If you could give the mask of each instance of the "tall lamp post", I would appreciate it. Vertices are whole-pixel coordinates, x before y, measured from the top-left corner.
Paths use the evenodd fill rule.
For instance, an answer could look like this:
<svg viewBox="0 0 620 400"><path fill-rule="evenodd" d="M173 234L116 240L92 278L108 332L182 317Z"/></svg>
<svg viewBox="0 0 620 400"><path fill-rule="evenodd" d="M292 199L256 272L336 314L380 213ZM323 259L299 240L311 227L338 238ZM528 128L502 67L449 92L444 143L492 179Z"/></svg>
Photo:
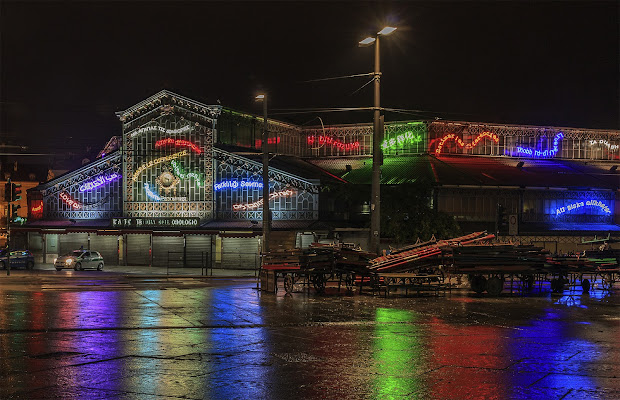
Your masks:
<svg viewBox="0 0 620 400"><path fill-rule="evenodd" d="M265 254L269 251L269 241L271 226L271 219L269 205L269 177L268 173L269 163L267 117L267 95L264 93L256 96L256 100L263 102L263 121L262 144L262 154L263 172L262 176L263 184L263 217L262 226L263 234L262 253Z"/></svg>
<svg viewBox="0 0 620 400"><path fill-rule="evenodd" d="M378 254L380 250L380 189L381 167L383 163L381 148L381 143L383 139L383 129L380 121L381 117L380 98L380 78L381 74L380 69L380 36L386 36L398 29L394 27L385 27L377 33L375 37L368 37L358 43L361 46L368 46L374 43L375 49L374 72L373 71L374 83L373 129L373 141L372 152L373 156L372 173L371 206L371 221L370 244L370 251Z"/></svg>

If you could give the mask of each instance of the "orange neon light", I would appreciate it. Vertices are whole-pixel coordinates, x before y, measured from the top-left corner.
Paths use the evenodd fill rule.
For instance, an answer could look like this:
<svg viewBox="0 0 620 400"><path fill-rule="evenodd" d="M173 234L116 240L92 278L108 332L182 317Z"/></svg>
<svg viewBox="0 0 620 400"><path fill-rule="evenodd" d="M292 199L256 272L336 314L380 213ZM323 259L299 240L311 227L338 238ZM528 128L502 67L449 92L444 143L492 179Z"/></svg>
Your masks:
<svg viewBox="0 0 620 400"><path fill-rule="evenodd" d="M237 204L233 205L233 210L237 211L250 209L254 209L260 207L263 203L263 198L255 202L244 204ZM283 197L292 196L295 192L292 190L283 190L285 191L276 192L269 194L269 200L272 200L278 197Z"/></svg>
<svg viewBox="0 0 620 400"><path fill-rule="evenodd" d="M198 145L189 141L185 140L177 139L167 138L159 140L155 143L155 147L161 147L167 145L174 145L175 147L179 147L183 146L188 147L198 154L201 154L202 152Z"/></svg>
<svg viewBox="0 0 620 400"><path fill-rule="evenodd" d="M43 207L42 204L40 204L36 207L32 207L31 210L32 212L36 212L41 211Z"/></svg>
<svg viewBox="0 0 620 400"><path fill-rule="evenodd" d="M435 152L438 156L443 148L445 143L449 140L453 139L459 146L468 149L470 149L478 145L485 137L490 139L497 143L499 142L499 137L495 134L491 132L486 131L481 133L469 144L465 144L463 140L455 134L451 133L446 135L441 138Z"/></svg>

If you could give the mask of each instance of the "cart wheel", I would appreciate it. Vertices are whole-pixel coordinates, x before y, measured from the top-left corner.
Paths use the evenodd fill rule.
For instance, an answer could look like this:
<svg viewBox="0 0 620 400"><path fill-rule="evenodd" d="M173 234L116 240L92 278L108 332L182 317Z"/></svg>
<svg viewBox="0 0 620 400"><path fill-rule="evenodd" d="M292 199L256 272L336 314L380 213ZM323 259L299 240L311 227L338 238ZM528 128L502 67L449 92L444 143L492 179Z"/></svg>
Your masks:
<svg viewBox="0 0 620 400"><path fill-rule="evenodd" d="M497 296L502 292L504 283L503 279L499 277L490 277L487 283L487 291L489 295L493 296Z"/></svg>
<svg viewBox="0 0 620 400"><path fill-rule="evenodd" d="M552 292L557 293L559 293L563 291L564 287L564 282L562 278L555 278L550 281Z"/></svg>
<svg viewBox="0 0 620 400"><path fill-rule="evenodd" d="M602 275L601 280L601 285L603 289L607 290L611 289L613 282L611 278L611 275Z"/></svg>
<svg viewBox="0 0 620 400"><path fill-rule="evenodd" d="M315 290L319 293L324 293L325 289L326 280L322 274L316 274L318 275L314 275L312 279Z"/></svg>
<svg viewBox="0 0 620 400"><path fill-rule="evenodd" d="M294 280L292 275L290 274L286 274L284 277L284 288L287 294L288 293L292 293L293 291Z"/></svg>
<svg viewBox="0 0 620 400"><path fill-rule="evenodd" d="M584 293L590 291L590 286L591 288L590 281L587 279L582 279L581 284L582 288Z"/></svg>
<svg viewBox="0 0 620 400"><path fill-rule="evenodd" d="M487 288L487 281L485 277L479 275L475 275L471 280L471 289L475 292L479 294L483 293Z"/></svg>

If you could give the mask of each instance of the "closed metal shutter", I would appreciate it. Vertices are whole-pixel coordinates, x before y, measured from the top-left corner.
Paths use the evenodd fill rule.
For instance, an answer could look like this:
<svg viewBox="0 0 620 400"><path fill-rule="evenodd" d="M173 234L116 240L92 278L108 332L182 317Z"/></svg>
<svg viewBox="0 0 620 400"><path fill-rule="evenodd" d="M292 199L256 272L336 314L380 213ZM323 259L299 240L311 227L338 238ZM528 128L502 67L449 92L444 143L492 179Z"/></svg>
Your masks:
<svg viewBox="0 0 620 400"><path fill-rule="evenodd" d="M257 237L245 238L223 237L222 240L222 252L221 267L224 269L248 269L253 270L259 267L259 263L258 255L259 253L259 242Z"/></svg>
<svg viewBox="0 0 620 400"><path fill-rule="evenodd" d="M126 252L127 258L127 265L150 265L150 234L127 234Z"/></svg>
<svg viewBox="0 0 620 400"><path fill-rule="evenodd" d="M118 265L118 237L114 235L98 235L91 232L90 241L90 249L97 251L102 255L104 259L104 263L108 265Z"/></svg>
<svg viewBox="0 0 620 400"><path fill-rule="evenodd" d="M73 250L77 250L81 248L86 249L88 248L88 233L68 233L63 235L59 235L59 254L62 255L72 252Z"/></svg>
<svg viewBox="0 0 620 400"><path fill-rule="evenodd" d="M170 266L171 267L183 267L184 242L184 237L164 236L153 236L153 266L162 267Z"/></svg>
<svg viewBox="0 0 620 400"><path fill-rule="evenodd" d="M28 249L33 253L35 263L43 263L43 238L42 234L35 232L28 232Z"/></svg>
<svg viewBox="0 0 620 400"><path fill-rule="evenodd" d="M196 267L200 268L205 267L205 268L210 266L211 254L211 235L187 235L185 244L186 248L186 260L185 267Z"/></svg>

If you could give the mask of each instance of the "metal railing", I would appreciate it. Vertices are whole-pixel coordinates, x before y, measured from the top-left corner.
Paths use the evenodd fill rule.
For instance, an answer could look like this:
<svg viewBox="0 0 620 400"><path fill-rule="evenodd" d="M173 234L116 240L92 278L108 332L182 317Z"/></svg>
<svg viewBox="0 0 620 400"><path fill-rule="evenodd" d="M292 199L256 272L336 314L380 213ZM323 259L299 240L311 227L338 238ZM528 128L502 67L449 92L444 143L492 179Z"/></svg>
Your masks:
<svg viewBox="0 0 620 400"><path fill-rule="evenodd" d="M169 274L171 269L178 268L183 268L188 269L192 268L201 269L201 275L209 275L209 268L210 270L210 275L213 275L213 269L209 255L209 252L177 252L169 251L167 254L167 275Z"/></svg>

